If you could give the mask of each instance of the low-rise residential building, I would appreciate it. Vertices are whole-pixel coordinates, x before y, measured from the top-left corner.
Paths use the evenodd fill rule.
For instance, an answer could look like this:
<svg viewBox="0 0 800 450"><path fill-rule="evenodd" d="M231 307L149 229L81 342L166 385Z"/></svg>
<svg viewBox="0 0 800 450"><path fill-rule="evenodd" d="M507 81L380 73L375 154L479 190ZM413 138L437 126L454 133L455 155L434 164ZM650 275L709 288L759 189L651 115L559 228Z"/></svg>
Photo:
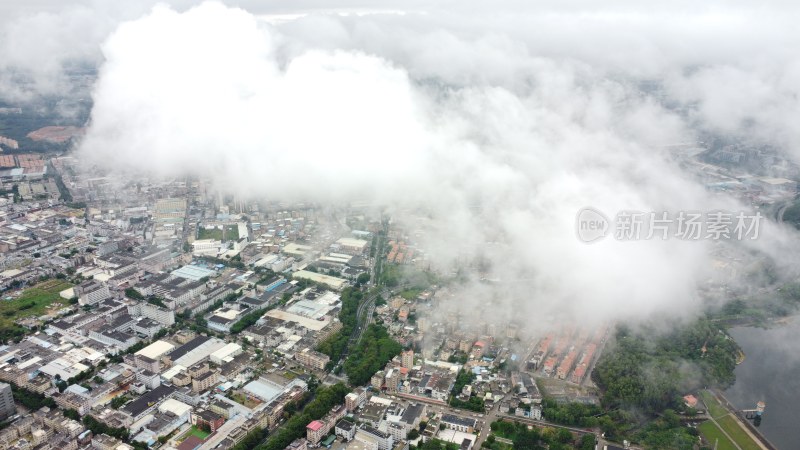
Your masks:
<svg viewBox="0 0 800 450"><path fill-rule="evenodd" d="M102 283L92 280L83 282L79 285L74 287L74 291L79 300L79 304L83 306L86 305L94 305L103 301L111 297L108 286Z"/></svg>
<svg viewBox="0 0 800 450"><path fill-rule="evenodd" d="M348 393L345 397L345 405L348 411L352 412L362 406L366 400L366 390L362 388L357 388L352 392Z"/></svg>
<svg viewBox="0 0 800 450"><path fill-rule="evenodd" d="M191 412L190 417L191 424L198 427L207 427L212 433L218 430L225 422L225 417L217 412L214 411L210 409L202 409Z"/></svg>
<svg viewBox="0 0 800 450"><path fill-rule="evenodd" d="M477 421L474 419L448 414L444 414L441 419L440 423L445 425L447 428L467 433L471 433L474 431Z"/></svg>
<svg viewBox="0 0 800 450"><path fill-rule="evenodd" d="M327 365L330 361L330 357L322 353L316 351L309 348L305 348L299 352L295 353L295 359L301 364L310 368L318 370L324 370Z"/></svg>
<svg viewBox="0 0 800 450"><path fill-rule="evenodd" d="M312 444L317 444L327 435L330 430L330 425L323 421L319 420L314 420L307 425L306 428L307 433L305 438Z"/></svg>
<svg viewBox="0 0 800 450"><path fill-rule="evenodd" d="M346 419L341 419L336 423L335 430L335 434L343 439L343 440L348 441L352 440L354 437L357 429L356 424Z"/></svg>
<svg viewBox="0 0 800 450"><path fill-rule="evenodd" d="M394 443L394 439L391 435L365 424L359 427L355 435L355 439L364 443L373 448L377 448L379 450L392 450Z"/></svg>
<svg viewBox="0 0 800 450"><path fill-rule="evenodd" d="M195 392L201 392L211 388L218 383L219 376L218 372L214 370L207 370L199 375L192 377L192 390Z"/></svg>

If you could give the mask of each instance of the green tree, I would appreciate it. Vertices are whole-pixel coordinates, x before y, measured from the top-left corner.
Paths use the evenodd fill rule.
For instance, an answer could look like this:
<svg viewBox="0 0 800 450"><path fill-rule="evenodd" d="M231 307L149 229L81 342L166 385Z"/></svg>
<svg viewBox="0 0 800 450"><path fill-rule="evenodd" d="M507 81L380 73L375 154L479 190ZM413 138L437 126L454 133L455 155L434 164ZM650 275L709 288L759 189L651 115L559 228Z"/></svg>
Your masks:
<svg viewBox="0 0 800 450"><path fill-rule="evenodd" d="M349 390L345 385L339 383L337 384L317 389L316 396L313 401L310 401L300 413L296 413L285 422L274 434L270 436L266 443L260 445L255 448L257 450L284 450L293 440L305 435L305 428L308 423L322 417L334 406L342 403Z"/></svg>
<svg viewBox="0 0 800 450"><path fill-rule="evenodd" d="M121 395L113 398L110 403L111 408L115 409L119 409L121 407L129 400L127 396L123 395Z"/></svg>
<svg viewBox="0 0 800 450"><path fill-rule="evenodd" d="M124 292L126 297L137 300L144 300L144 296L140 293L134 288L132 287L128 287L130 288L126 288Z"/></svg>
<svg viewBox="0 0 800 450"><path fill-rule="evenodd" d="M586 434L582 436L579 447L580 450L594 450L596 443L596 439L594 435L590 434Z"/></svg>
<svg viewBox="0 0 800 450"><path fill-rule="evenodd" d="M64 416L73 420L80 421L80 415L78 411L74 409L66 409L62 411Z"/></svg>
<svg viewBox="0 0 800 450"><path fill-rule="evenodd" d="M358 345L351 352L344 364L344 369L351 384L355 386L366 384L375 372L381 369L389 361L400 353L402 349L401 345L390 337L386 328L380 325L370 324Z"/></svg>
<svg viewBox="0 0 800 450"><path fill-rule="evenodd" d="M15 400L30 410L37 410L45 406L52 408L56 406L55 401L50 397L46 397L43 395L25 388L19 387L15 383L10 383L12 390L12 395Z"/></svg>
<svg viewBox="0 0 800 450"><path fill-rule="evenodd" d="M108 435L127 442L129 439L129 433L128 429L123 427L117 428L111 427L104 423L99 421L91 415L87 415L83 417L83 423L85 427L92 431L95 435L104 433Z"/></svg>
<svg viewBox="0 0 800 450"><path fill-rule="evenodd" d="M558 430L556 439L561 443L568 443L572 441L573 439L573 435L567 430L562 428Z"/></svg>
<svg viewBox="0 0 800 450"><path fill-rule="evenodd" d="M518 430L515 437L512 442L513 442L513 450L530 450L541 449L545 448L540 445L541 436L538 431L535 429L528 430L527 427Z"/></svg>

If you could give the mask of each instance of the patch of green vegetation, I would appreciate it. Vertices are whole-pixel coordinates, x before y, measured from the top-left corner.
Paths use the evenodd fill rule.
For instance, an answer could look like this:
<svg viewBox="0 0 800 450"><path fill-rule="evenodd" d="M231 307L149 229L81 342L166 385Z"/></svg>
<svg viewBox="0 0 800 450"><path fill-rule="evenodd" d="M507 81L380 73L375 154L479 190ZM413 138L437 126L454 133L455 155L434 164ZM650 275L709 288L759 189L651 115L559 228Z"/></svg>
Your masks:
<svg viewBox="0 0 800 450"><path fill-rule="evenodd" d="M211 239L223 241L238 240L239 236L238 225L225 225L221 227L215 227L205 228L201 226L198 228L197 239Z"/></svg>
<svg viewBox="0 0 800 450"><path fill-rule="evenodd" d="M710 392L704 390L699 393L703 402L706 406L708 414L709 414L715 419L719 418L728 414L728 412Z"/></svg>
<svg viewBox="0 0 800 450"><path fill-rule="evenodd" d="M735 361L740 350L720 325L708 320L699 320L687 325L675 325L670 333L663 333L653 328L644 328L634 332L623 326L618 327L614 341L600 358L591 377L602 391L603 414L597 417L598 425L608 438L616 440L627 439L650 448L691 448L694 430L680 424L676 414L693 412L684 405L682 396L705 386L726 387L734 380ZM725 412L714 410L712 414Z"/></svg>
<svg viewBox="0 0 800 450"><path fill-rule="evenodd" d="M689 450L694 450L697 439L698 432L693 428L687 427L681 424L680 418L675 411L669 409L663 412L662 416L650 422L641 430L636 435L636 440L646 448L650 449Z"/></svg>
<svg viewBox="0 0 800 450"><path fill-rule="evenodd" d="M198 228L197 239L199 240L210 239L223 241L223 230L219 228L213 227L215 228L205 228L201 226Z"/></svg>
<svg viewBox="0 0 800 450"><path fill-rule="evenodd" d="M728 415L717 421L719 425L735 442L743 450L759 450L761 448L737 422L732 416Z"/></svg>
<svg viewBox="0 0 800 450"><path fill-rule="evenodd" d="M96 435L101 434L105 434L127 442L130 436L130 432L127 428L123 427L118 428L109 426L105 423L99 421L90 415L83 416L83 423L86 428L92 431L92 433Z"/></svg>
<svg viewBox="0 0 800 450"><path fill-rule="evenodd" d="M137 300L144 300L144 296L135 289L136 288L128 287L130 288L126 288L124 292L126 297Z"/></svg>
<svg viewBox="0 0 800 450"><path fill-rule="evenodd" d="M435 438L433 438L422 444L418 447L418 450L458 450L459 446L455 443L443 441Z"/></svg>
<svg viewBox="0 0 800 450"><path fill-rule="evenodd" d="M592 375L598 385L604 392L603 400L606 407L639 408L650 414L656 414L668 408L679 410L683 409L681 397L684 393L705 386L715 386L724 387L733 382L736 357L740 348L717 324L704 320L699 320L690 325L678 326L670 333L660 334L655 330L644 330L634 333L623 327L618 328L616 335L616 345L602 355ZM686 370L687 362L691 363L692 370Z"/></svg>
<svg viewBox="0 0 800 450"><path fill-rule="evenodd" d="M158 306L162 308L166 308L166 306L163 300L163 299L160 298L156 296L152 296L147 299L148 304L149 303Z"/></svg>
<svg viewBox="0 0 800 450"><path fill-rule="evenodd" d="M207 431L203 430L193 425L190 429L186 436L187 437L191 436L195 436L202 440L203 440L211 434Z"/></svg>
<svg viewBox="0 0 800 450"><path fill-rule="evenodd" d="M698 430L709 443L712 447L716 444L717 450L738 450L736 446L726 437L716 424L711 421L706 421L698 426Z"/></svg>
<svg viewBox="0 0 800 450"><path fill-rule="evenodd" d="M245 315L237 322L231 327L230 332L233 335L240 333L241 331L250 326L255 324L270 308L262 308L251 312Z"/></svg>
<svg viewBox="0 0 800 450"><path fill-rule="evenodd" d="M416 299L423 290L418 288L413 288L409 289L406 289L402 291L401 291L399 295L406 300L412 300Z"/></svg>
<svg viewBox="0 0 800 450"><path fill-rule="evenodd" d="M53 177L57 187L59 191L59 199L65 202L72 202L73 198L69 190L66 186L60 174L56 173Z"/></svg>
<svg viewBox="0 0 800 450"><path fill-rule="evenodd" d="M371 323L358 344L352 351L344 363L345 372L351 385L358 386L365 384L369 381L373 374L385 366L387 362L399 354L402 349L401 345L391 337L385 327Z"/></svg>
<svg viewBox="0 0 800 450"><path fill-rule="evenodd" d="M512 449L517 450L540 449L548 448L553 450L566 449L582 448L582 439L576 441L576 437L572 433L565 429L546 428L542 430L521 423L503 420L491 422L490 427L494 435L503 439L512 441ZM495 442L490 442L490 449L498 448L491 444ZM487 442L495 440L487 439ZM593 435L591 441L594 442ZM581 446L576 448L576 444Z"/></svg>
<svg viewBox="0 0 800 450"><path fill-rule="evenodd" d="M5 341L14 337L24 335L25 330L14 323L18 319L31 316L39 316L45 314L52 305L67 306L69 301L60 297L59 293L73 285L61 279L54 279L45 281L25 290L18 298L11 300L0 300L0 340Z"/></svg>
<svg viewBox="0 0 800 450"><path fill-rule="evenodd" d="M450 398L450 405L454 407L468 410L476 412L484 412L485 408L485 404L483 399L479 397L473 395L469 399L465 401L455 397Z"/></svg>
<svg viewBox="0 0 800 450"><path fill-rule="evenodd" d="M595 427L599 425L599 421L597 417L601 415L602 409L597 405L579 403L575 402L569 403L560 403L550 398L546 398L543 403L543 414L546 419L555 423L565 425L585 427Z"/></svg>
<svg viewBox="0 0 800 450"><path fill-rule="evenodd" d="M15 383L10 383L12 390L12 394L15 401L21 404L30 410L37 410L44 406L47 406L52 408L56 406L55 401L50 397L46 397L43 395L25 388L19 387Z"/></svg>
<svg viewBox="0 0 800 450"><path fill-rule="evenodd" d="M224 228L224 236L225 240L231 240L235 241L240 238L239 233L238 225L226 225Z"/></svg>
<svg viewBox="0 0 800 450"><path fill-rule="evenodd" d="M244 439L232 448L231 450L248 450L252 449L267 436L269 430L258 427L246 435Z"/></svg>
<svg viewBox="0 0 800 450"><path fill-rule="evenodd" d="M118 409L128 402L130 400L127 396L123 395L122 395L115 397L111 400L110 404L111 408L116 409Z"/></svg>
<svg viewBox="0 0 800 450"><path fill-rule="evenodd" d="M421 291L437 283L437 278L432 272L425 271L409 266L404 266L396 264L386 263L382 265L382 269L378 278L379 283L391 288L402 284L406 286L406 291L417 290Z"/></svg>
<svg viewBox="0 0 800 450"><path fill-rule="evenodd" d="M494 435L490 435L487 439L482 445L482 448L492 450L513 450L512 444L508 444L504 442L499 441Z"/></svg>
<svg viewBox="0 0 800 450"><path fill-rule="evenodd" d="M251 397L249 397L240 392L230 394L229 398L249 408L253 408L262 403Z"/></svg>
<svg viewBox="0 0 800 450"><path fill-rule="evenodd" d="M335 364L342 356L347 346L350 337L356 325L358 305L363 298L363 293L351 287L347 287L341 291L341 298L342 306L338 316L342 325L342 329L318 345L317 350L329 356L331 360L331 364Z"/></svg>
<svg viewBox="0 0 800 450"><path fill-rule="evenodd" d="M448 362L453 363L465 365L469 358L469 357L466 353L462 352L455 352L448 357Z"/></svg>
<svg viewBox="0 0 800 450"><path fill-rule="evenodd" d="M484 412L484 400L476 396L472 396L467 400L462 400L456 397L461 394L461 392L465 386L472 382L476 377L476 375L470 371L464 370L462 369L458 374L451 393L449 404L452 406L477 412Z"/></svg>
<svg viewBox="0 0 800 450"><path fill-rule="evenodd" d="M345 395L351 391L344 385L339 383L331 386L321 387L317 389L315 398L306 405L300 413L296 413L283 424L275 433L271 435L266 443L255 447L255 450L281 450L286 448L293 440L306 435L306 425L310 422L322 418L334 406L343 403ZM309 396L313 394L314 389L310 389ZM292 410L294 407L286 409Z"/></svg>

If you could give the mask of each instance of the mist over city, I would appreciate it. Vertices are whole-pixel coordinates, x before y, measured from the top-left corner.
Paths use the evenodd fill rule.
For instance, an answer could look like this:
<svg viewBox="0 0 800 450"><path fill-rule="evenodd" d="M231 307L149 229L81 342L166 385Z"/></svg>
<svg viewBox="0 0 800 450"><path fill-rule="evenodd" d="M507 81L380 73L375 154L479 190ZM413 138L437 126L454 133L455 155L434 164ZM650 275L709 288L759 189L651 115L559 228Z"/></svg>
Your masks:
<svg viewBox="0 0 800 450"><path fill-rule="evenodd" d="M788 2L594 2L310 1L133 1L37 1L0 4L0 290L0 380L9 387L0 448L37 448L299 449L321 447L342 449L727 448L794 448L800 437L790 426L790 402L800 394L790 379L800 360L794 357L800 269L800 165L800 57L799 6ZM775 372L774 388L764 388L756 375Z"/></svg>

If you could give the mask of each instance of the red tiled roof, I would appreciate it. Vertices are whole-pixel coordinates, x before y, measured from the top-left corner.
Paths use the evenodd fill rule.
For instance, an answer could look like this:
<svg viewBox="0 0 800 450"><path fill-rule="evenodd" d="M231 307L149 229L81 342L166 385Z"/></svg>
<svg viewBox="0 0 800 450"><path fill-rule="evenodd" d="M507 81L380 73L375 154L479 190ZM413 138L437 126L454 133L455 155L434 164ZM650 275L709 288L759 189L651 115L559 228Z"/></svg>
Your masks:
<svg viewBox="0 0 800 450"><path fill-rule="evenodd" d="M307 428L313 431L316 431L322 428L325 425L321 422L322 421L317 420L313 421L307 425Z"/></svg>

